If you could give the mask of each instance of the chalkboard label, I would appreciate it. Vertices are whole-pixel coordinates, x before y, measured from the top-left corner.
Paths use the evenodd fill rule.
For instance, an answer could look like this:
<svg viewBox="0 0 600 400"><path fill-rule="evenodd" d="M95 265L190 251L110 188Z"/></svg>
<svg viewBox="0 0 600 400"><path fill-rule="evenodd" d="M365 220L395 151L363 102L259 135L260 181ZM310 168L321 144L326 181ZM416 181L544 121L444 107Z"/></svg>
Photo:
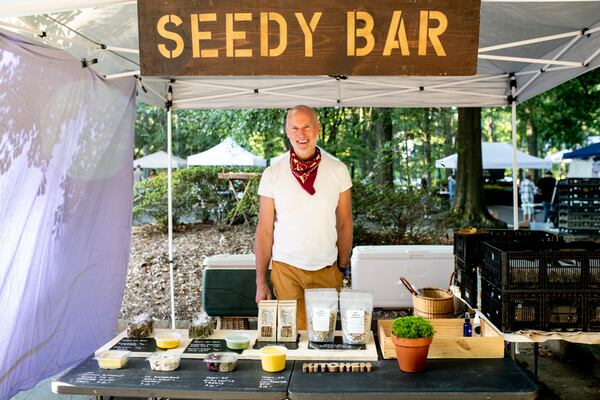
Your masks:
<svg viewBox="0 0 600 400"><path fill-rule="evenodd" d="M234 350L227 348L225 339L193 339L187 347L184 352L190 354L205 354L213 352L233 352L242 353L244 350Z"/></svg>
<svg viewBox="0 0 600 400"><path fill-rule="evenodd" d="M344 344L341 336L336 336L333 343L320 343L309 341L308 345L308 349L321 350L366 350L366 344Z"/></svg>
<svg viewBox="0 0 600 400"><path fill-rule="evenodd" d="M177 382L181 380L181 376L173 375L145 375L140 382L140 386L155 386L173 382Z"/></svg>
<svg viewBox="0 0 600 400"><path fill-rule="evenodd" d="M288 379L285 375L274 375L272 376L261 376L258 386L259 389L268 389L273 388L279 386L283 386L287 387Z"/></svg>
<svg viewBox="0 0 600 400"><path fill-rule="evenodd" d="M110 349L113 350L121 350L135 352L152 352L156 351L156 343L154 338L134 339L136 338L123 338Z"/></svg>
<svg viewBox="0 0 600 400"><path fill-rule="evenodd" d="M85 372L77 376L74 380L74 384L79 385L89 386L96 385L109 385L114 382L124 378L125 374L117 372L107 373L99 373L88 371L90 372Z"/></svg>

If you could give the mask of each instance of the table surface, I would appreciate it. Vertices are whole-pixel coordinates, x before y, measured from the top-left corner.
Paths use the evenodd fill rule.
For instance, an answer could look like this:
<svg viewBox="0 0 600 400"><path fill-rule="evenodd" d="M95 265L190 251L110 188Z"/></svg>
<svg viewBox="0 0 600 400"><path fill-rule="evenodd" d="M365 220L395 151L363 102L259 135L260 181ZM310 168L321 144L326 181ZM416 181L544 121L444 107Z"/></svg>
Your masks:
<svg viewBox="0 0 600 400"><path fill-rule="evenodd" d="M182 359L178 370L170 372L152 371L147 360L139 358L130 358L126 368L117 370L104 370L99 368L96 360L91 356L64 374L52 384L52 391L61 394L85 394L126 397L163 397L193 399L207 398L264 399L280 400L286 398L288 385L293 367L293 361L287 361L285 371L274 373L263 372L259 361L239 360L234 371L226 373L208 371L206 364L203 360Z"/></svg>
<svg viewBox="0 0 600 400"><path fill-rule="evenodd" d="M288 390L288 399L325 399L364 398L367 393L369 398L386 399L480 399L501 399L505 398L536 399L539 387L512 359L505 358L501 359L428 359L425 371L418 373L405 373L399 370L396 360L381 360L373 363L373 373L302 373L302 362L296 362Z"/></svg>
<svg viewBox="0 0 600 400"><path fill-rule="evenodd" d="M259 361L239 360L235 371L228 373L209 372L203 360L183 359L178 370L171 372L150 371L148 362L142 359L130 359L127 368L120 370L101 370L91 356L56 380L52 386L53 392L61 394L93 394L129 397L214 398L249 399L348 399L371 397L381 399L453 399L506 399L511 398L536 399L539 387L512 359L444 359L428 360L426 371L410 374L399 371L396 360L384 360L373 362L373 372L355 373L302 373L302 361L287 361L285 371L277 373L262 372Z"/></svg>

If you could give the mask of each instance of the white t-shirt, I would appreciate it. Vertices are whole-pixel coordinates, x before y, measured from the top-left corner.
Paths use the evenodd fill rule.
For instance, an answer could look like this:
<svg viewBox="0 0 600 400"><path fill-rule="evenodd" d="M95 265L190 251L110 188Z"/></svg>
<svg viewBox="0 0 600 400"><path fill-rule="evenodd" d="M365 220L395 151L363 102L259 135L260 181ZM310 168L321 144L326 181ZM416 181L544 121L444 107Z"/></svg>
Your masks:
<svg viewBox="0 0 600 400"><path fill-rule="evenodd" d="M274 241L272 251L272 259L306 270L317 270L332 264L337 258L337 248L336 211L340 194L353 186L347 167L339 160L321 149L322 157L314 185L315 194L311 195L303 189L292 173L289 163L289 151L275 163L267 168L262 175L258 191L259 195L274 198L275 210Z"/></svg>

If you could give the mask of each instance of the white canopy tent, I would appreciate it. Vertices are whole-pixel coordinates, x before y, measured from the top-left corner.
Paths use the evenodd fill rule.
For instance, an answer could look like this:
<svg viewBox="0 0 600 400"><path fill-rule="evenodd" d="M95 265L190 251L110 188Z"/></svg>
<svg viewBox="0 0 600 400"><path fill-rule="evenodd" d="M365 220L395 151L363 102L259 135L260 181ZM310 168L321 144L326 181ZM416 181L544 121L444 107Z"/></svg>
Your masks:
<svg viewBox="0 0 600 400"><path fill-rule="evenodd" d="M203 152L193 155L187 157L187 166L203 165L204 166L255 166L266 167L266 161L240 146L237 142L230 137L228 137L219 144Z"/></svg>
<svg viewBox="0 0 600 400"><path fill-rule="evenodd" d="M566 149L553 153L549 154L544 157L545 160L550 160L553 164L570 163L572 159L565 159L563 158L564 154L568 153L572 151L571 149Z"/></svg>
<svg viewBox="0 0 600 400"><path fill-rule="evenodd" d="M134 160L132 165L135 167L139 166L145 169L165 169L169 168L169 158L168 154L164 151L159 151ZM187 166L186 160L177 156L173 155L170 157L171 161L171 168L181 168Z"/></svg>
<svg viewBox="0 0 600 400"><path fill-rule="evenodd" d="M0 13L0 26L38 37L49 44L63 48L108 79L131 76L138 80L139 88L138 100L167 107L167 153L171 154L171 131L172 109L193 108L285 108L301 103L317 107L336 106L370 106L377 107L512 106L512 119L514 228L518 227L516 175L517 156L516 143L516 104L600 66L600 1L569 1L533 2L482 0L477 74L471 77L339 76L324 76L150 77L140 76L136 2L121 0L58 0L50 3L44 0L20 0L3 4ZM172 242L171 171L168 167L169 221L169 260L172 283ZM172 317L174 325L174 303L172 303Z"/></svg>
<svg viewBox="0 0 600 400"><path fill-rule="evenodd" d="M502 169L513 168L513 162L512 158L513 152L513 148L509 143L493 142L484 142L482 145L482 165L483 169ZM549 169L553 166L551 161L538 158L517 150L517 168ZM456 169L458 157L456 153L441 159L435 161L436 168Z"/></svg>

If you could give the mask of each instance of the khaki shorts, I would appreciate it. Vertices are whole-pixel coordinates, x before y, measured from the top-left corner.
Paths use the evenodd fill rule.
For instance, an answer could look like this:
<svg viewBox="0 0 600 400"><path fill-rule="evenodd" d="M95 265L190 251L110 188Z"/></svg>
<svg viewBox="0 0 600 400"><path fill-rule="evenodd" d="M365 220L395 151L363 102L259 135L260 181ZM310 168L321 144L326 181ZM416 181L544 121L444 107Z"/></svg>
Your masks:
<svg viewBox="0 0 600 400"><path fill-rule="evenodd" d="M285 263L273 260L272 262L271 281L274 293L278 300L298 300L297 311L297 322L299 330L306 330L306 320L304 296L304 290L314 288L334 288L340 290L344 276L342 272L337 267L337 263L323 268L316 271L307 271L290 265Z"/></svg>

